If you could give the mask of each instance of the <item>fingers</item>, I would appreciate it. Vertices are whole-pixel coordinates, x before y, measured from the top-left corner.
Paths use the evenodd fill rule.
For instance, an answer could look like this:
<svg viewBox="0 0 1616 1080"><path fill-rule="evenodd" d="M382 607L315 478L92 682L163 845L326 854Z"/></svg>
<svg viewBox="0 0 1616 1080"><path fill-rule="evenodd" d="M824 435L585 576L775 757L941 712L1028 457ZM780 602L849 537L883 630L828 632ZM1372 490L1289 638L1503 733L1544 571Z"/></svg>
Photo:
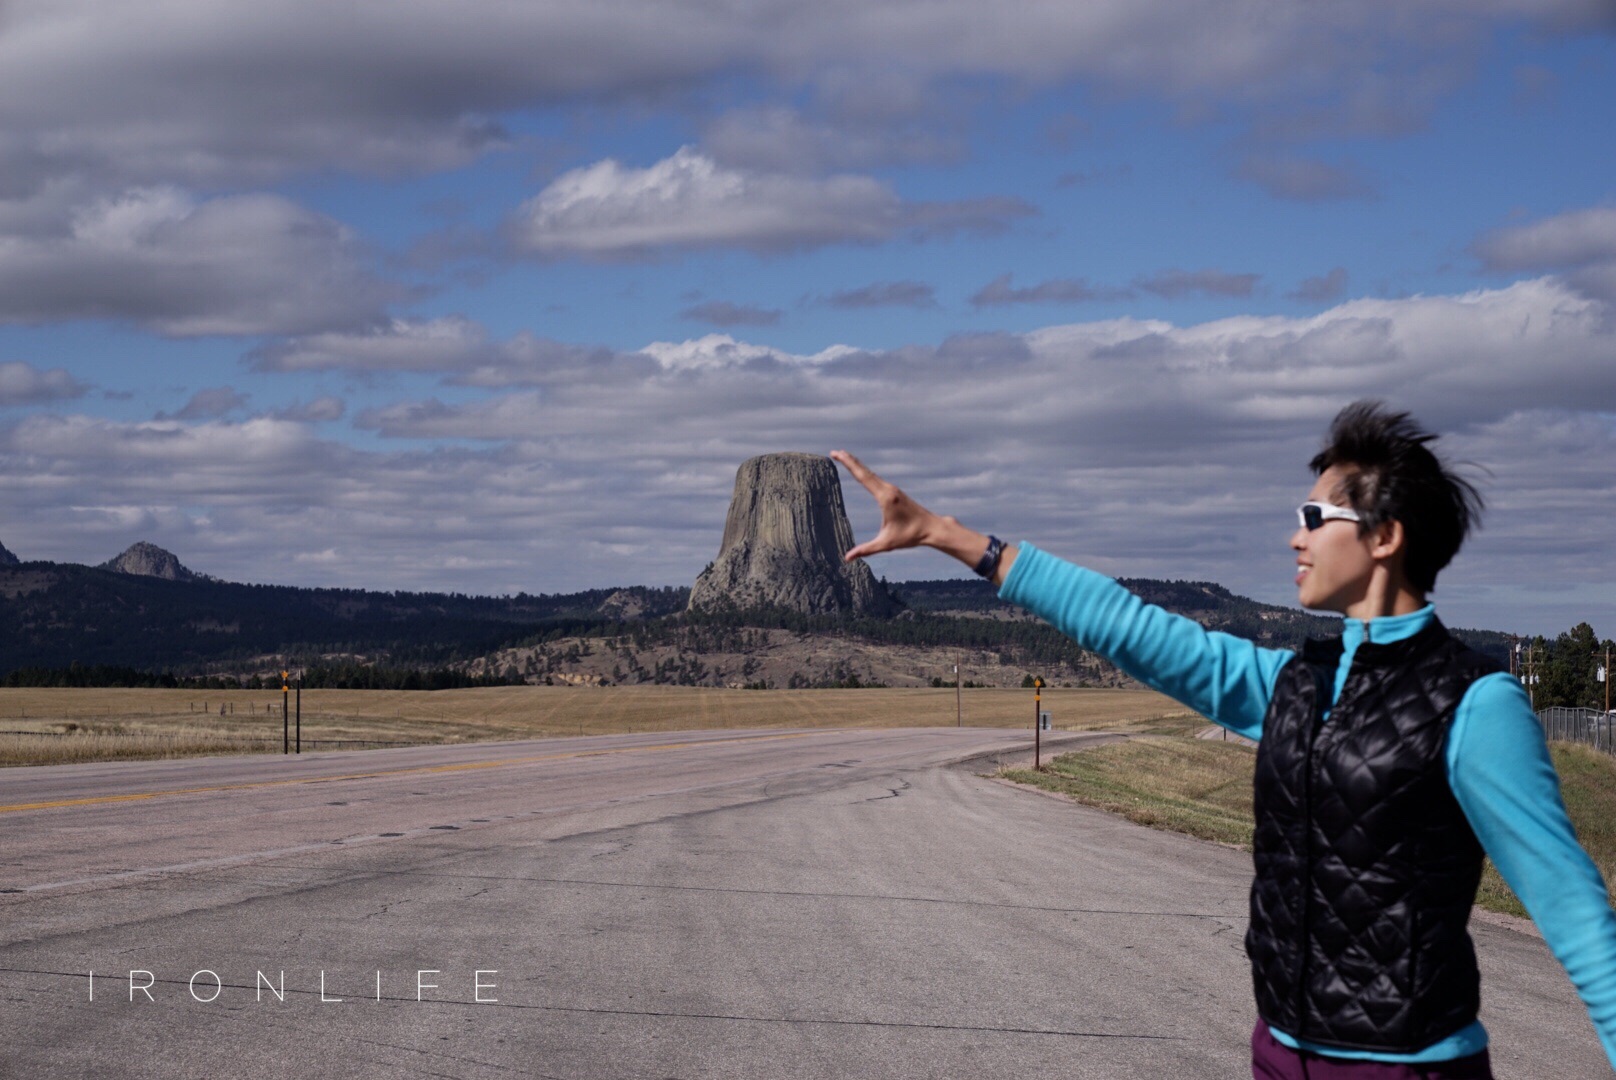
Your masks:
<svg viewBox="0 0 1616 1080"><path fill-rule="evenodd" d="M843 555L844 562L850 563L874 553L870 549L870 544L868 543L857 545L849 550Z"/></svg>
<svg viewBox="0 0 1616 1080"><path fill-rule="evenodd" d="M873 494L879 494L879 488L886 484L882 479L851 454L843 450L831 451L829 456L847 468L851 475Z"/></svg>
<svg viewBox="0 0 1616 1080"><path fill-rule="evenodd" d="M850 562L890 550L889 546L881 541L881 537L877 536L876 538L853 547L844 554L844 562Z"/></svg>

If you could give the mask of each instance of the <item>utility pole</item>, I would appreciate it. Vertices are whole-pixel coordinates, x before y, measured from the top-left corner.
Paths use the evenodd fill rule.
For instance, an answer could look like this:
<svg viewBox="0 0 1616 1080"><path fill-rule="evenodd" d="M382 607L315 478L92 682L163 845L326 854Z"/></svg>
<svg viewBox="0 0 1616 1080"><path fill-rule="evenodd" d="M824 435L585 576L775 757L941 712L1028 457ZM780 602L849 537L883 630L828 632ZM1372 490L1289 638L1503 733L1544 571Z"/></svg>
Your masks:
<svg viewBox="0 0 1616 1080"><path fill-rule="evenodd" d="M962 729L965 724L965 698L960 690L960 670L965 664L965 653L954 653L953 658L953 727Z"/></svg>

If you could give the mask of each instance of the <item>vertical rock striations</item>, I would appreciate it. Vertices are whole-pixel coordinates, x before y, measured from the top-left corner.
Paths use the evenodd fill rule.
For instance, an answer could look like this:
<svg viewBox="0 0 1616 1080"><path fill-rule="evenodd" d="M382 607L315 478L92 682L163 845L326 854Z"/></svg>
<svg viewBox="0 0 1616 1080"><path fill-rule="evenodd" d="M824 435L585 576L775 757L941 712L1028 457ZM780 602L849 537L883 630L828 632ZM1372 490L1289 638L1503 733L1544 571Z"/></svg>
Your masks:
<svg viewBox="0 0 1616 1080"><path fill-rule="evenodd" d="M808 614L849 613L882 616L892 614L898 605L862 561L848 564L841 557L854 544L835 465L828 457L799 453L774 453L753 458L740 465L717 559L698 578L691 589L689 609L779 607Z"/></svg>

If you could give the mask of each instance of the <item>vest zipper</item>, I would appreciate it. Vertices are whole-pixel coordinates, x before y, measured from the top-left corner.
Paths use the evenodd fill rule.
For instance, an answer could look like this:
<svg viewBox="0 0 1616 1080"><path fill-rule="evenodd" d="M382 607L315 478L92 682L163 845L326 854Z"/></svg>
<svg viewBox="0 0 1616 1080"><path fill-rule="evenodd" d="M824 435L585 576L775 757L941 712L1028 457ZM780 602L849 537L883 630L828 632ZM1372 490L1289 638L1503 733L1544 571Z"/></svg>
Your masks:
<svg viewBox="0 0 1616 1080"><path fill-rule="evenodd" d="M1316 666L1308 665L1314 684L1315 698L1309 719L1304 762L1303 790L1304 862L1300 951L1301 951L1296 993L1296 1002L1299 1036L1305 1035L1311 1027L1307 992L1311 953L1315 855L1312 789L1315 769L1314 754L1316 737L1322 725L1326 687L1325 680Z"/></svg>

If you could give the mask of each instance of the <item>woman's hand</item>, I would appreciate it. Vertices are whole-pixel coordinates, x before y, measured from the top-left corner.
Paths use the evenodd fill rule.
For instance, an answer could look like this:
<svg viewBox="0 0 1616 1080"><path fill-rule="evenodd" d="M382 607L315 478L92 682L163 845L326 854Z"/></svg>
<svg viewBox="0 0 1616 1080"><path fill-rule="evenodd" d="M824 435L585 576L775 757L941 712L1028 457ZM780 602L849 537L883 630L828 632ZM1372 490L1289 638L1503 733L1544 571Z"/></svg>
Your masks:
<svg viewBox="0 0 1616 1080"><path fill-rule="evenodd" d="M955 517L938 515L926 509L894 485L880 478L849 453L839 450L831 452L830 457L845 467L874 497L882 513L882 526L874 538L849 550L843 557L848 561L884 552L920 546L932 547L952 556L968 566L975 568L988 548L989 536L964 527ZM1010 546L1005 548L990 577L993 584L1001 586L1018 555L1018 547Z"/></svg>
<svg viewBox="0 0 1616 1080"><path fill-rule="evenodd" d="M927 545L947 521L927 510L897 487L881 478L846 451L832 451L830 457L845 467L874 497L882 512L882 526L874 538L849 550L843 557L848 561L884 552Z"/></svg>

